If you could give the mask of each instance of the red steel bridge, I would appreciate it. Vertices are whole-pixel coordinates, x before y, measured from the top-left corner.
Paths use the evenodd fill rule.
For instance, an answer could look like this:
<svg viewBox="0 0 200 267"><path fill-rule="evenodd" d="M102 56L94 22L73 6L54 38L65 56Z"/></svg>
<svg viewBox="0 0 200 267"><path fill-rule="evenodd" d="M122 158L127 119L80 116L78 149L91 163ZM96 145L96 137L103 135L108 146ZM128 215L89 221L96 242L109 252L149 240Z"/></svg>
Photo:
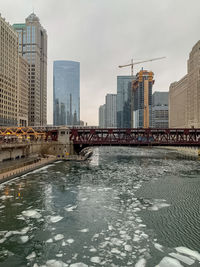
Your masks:
<svg viewBox="0 0 200 267"><path fill-rule="evenodd" d="M195 128L179 129L181 128L161 129L149 128L145 129L141 128L133 129L112 128L84 127L69 127L70 136L70 140L74 145L75 147L98 146L167 146L200 146L200 128L196 129ZM0 127L0 142L4 140L10 139L16 141L20 138L22 142L27 139L35 141L36 140L51 141L57 141L60 127L10 127L8 128L4 127Z"/></svg>
<svg viewBox="0 0 200 267"><path fill-rule="evenodd" d="M104 128L106 129L98 128L70 128L70 139L75 146L110 146L108 145L117 146L200 146L200 129L195 129L191 128L185 129L157 129L153 128L143 129L138 128L136 129L124 129Z"/></svg>

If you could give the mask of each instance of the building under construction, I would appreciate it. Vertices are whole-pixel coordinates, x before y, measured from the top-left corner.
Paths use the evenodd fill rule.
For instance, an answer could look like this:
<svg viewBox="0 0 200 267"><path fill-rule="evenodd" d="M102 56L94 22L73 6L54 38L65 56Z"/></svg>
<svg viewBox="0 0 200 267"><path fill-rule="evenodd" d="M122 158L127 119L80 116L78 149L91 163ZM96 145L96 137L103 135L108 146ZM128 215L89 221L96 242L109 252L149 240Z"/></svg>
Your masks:
<svg viewBox="0 0 200 267"><path fill-rule="evenodd" d="M137 72L136 78L133 82L132 86L133 90L132 99L133 103L132 104L132 127L135 128L147 128L152 127L152 89L154 82L153 78L154 74L153 72L145 70L141 70L138 74Z"/></svg>

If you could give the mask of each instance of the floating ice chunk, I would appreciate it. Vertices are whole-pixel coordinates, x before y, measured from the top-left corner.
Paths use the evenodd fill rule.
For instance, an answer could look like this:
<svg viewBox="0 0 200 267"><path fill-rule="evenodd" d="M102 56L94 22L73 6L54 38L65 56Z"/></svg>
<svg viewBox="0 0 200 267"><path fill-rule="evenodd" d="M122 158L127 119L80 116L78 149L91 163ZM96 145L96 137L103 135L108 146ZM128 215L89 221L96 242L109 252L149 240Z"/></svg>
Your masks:
<svg viewBox="0 0 200 267"><path fill-rule="evenodd" d="M30 210L32 209L24 211L23 210L22 215L28 218L34 218L38 219L41 218L41 214L35 210Z"/></svg>
<svg viewBox="0 0 200 267"><path fill-rule="evenodd" d="M52 216L50 217L50 221L53 223L55 223L63 219L63 217L62 217L58 215L59 216Z"/></svg>
<svg viewBox="0 0 200 267"><path fill-rule="evenodd" d="M78 231L84 233L85 233L89 231L89 229L87 228L83 229Z"/></svg>
<svg viewBox="0 0 200 267"><path fill-rule="evenodd" d="M126 251L131 252L132 250L132 246L128 245L125 245L124 247Z"/></svg>
<svg viewBox="0 0 200 267"><path fill-rule="evenodd" d="M46 239L46 243L52 243L53 241L53 239L51 238L47 240Z"/></svg>
<svg viewBox="0 0 200 267"><path fill-rule="evenodd" d="M62 234L58 234L53 238L57 241L62 240L64 237L64 235Z"/></svg>
<svg viewBox="0 0 200 267"><path fill-rule="evenodd" d="M46 263L46 267L66 267L69 265L64 263L65 262L54 260L56 259L51 259L53 260L48 260Z"/></svg>
<svg viewBox="0 0 200 267"><path fill-rule="evenodd" d="M29 239L30 238L26 235L27 236L21 236L20 238L22 243L26 243Z"/></svg>
<svg viewBox="0 0 200 267"><path fill-rule="evenodd" d="M146 260L143 258L139 260L135 265L135 267L145 267L146 265ZM168 265L168 267L169 267L169 266ZM170 267L171 267L171 266L170 265Z"/></svg>
<svg viewBox="0 0 200 267"><path fill-rule="evenodd" d="M80 262L81 263L75 263L70 265L70 267L87 267L89 266L85 264Z"/></svg>
<svg viewBox="0 0 200 267"><path fill-rule="evenodd" d="M200 261L200 253L198 253L198 252L185 247L176 247L178 248L174 248L180 253L186 254L193 257L199 261Z"/></svg>
<svg viewBox="0 0 200 267"><path fill-rule="evenodd" d="M0 239L0 244L4 243L6 239L7 238L4 238Z"/></svg>
<svg viewBox="0 0 200 267"><path fill-rule="evenodd" d="M4 195L0 197L1 200L4 200L9 198L13 198L13 196L9 195Z"/></svg>
<svg viewBox="0 0 200 267"><path fill-rule="evenodd" d="M62 243L62 246L66 246L66 244L64 240Z"/></svg>
<svg viewBox="0 0 200 267"><path fill-rule="evenodd" d="M77 205L73 205L75 206L67 207L63 208L68 212L70 212L74 211L77 207Z"/></svg>
<svg viewBox="0 0 200 267"><path fill-rule="evenodd" d="M72 244L74 241L74 239L69 239L66 241L70 244Z"/></svg>
<svg viewBox="0 0 200 267"><path fill-rule="evenodd" d="M186 256L175 253L169 253L170 256L175 258L183 262L184 263L186 263L188 265L192 265L195 261L192 259Z"/></svg>
<svg viewBox="0 0 200 267"><path fill-rule="evenodd" d="M97 252L97 249L93 248L92 248L88 251L93 252Z"/></svg>
<svg viewBox="0 0 200 267"><path fill-rule="evenodd" d="M179 261L170 257L164 257L159 264L154 267L170 267L168 266L173 267L183 267Z"/></svg>
<svg viewBox="0 0 200 267"><path fill-rule="evenodd" d="M79 200L84 201L88 200L87 196L86 198L82 198Z"/></svg>
<svg viewBox="0 0 200 267"><path fill-rule="evenodd" d="M101 261L100 257L96 256L95 257L91 257L90 261L94 263L100 263Z"/></svg>
<svg viewBox="0 0 200 267"><path fill-rule="evenodd" d="M118 239L119 238L112 238L111 240L112 244L118 246L122 246L120 245L124 242L123 241Z"/></svg>
<svg viewBox="0 0 200 267"><path fill-rule="evenodd" d="M116 254L120 254L121 252L116 248L112 248L111 253Z"/></svg>
<svg viewBox="0 0 200 267"><path fill-rule="evenodd" d="M154 246L156 249L162 252L163 252L163 246L157 243L155 243Z"/></svg>
<svg viewBox="0 0 200 267"><path fill-rule="evenodd" d="M62 254L56 254L56 257L62 257L64 255Z"/></svg>
<svg viewBox="0 0 200 267"><path fill-rule="evenodd" d="M36 254L37 253L33 252L26 257L27 260L31 260L36 257Z"/></svg>

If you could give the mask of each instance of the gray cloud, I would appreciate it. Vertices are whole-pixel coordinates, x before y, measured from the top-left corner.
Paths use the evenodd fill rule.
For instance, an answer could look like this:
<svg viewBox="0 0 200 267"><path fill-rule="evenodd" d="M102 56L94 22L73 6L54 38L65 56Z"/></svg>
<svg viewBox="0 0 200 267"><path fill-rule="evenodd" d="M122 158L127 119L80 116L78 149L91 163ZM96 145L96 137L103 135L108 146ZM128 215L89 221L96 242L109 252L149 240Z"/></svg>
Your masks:
<svg viewBox="0 0 200 267"><path fill-rule="evenodd" d="M98 108L104 101L106 93L116 92L116 75L130 75L130 68L118 69L117 65L128 63L132 57L136 60L146 59L163 56L168 57L165 60L139 65L135 68L135 72L141 68L150 69L155 73L155 81L154 90L168 90L170 83L181 78L186 73L187 61L188 55L192 47L199 39L200 19L199 21L200 0L194 0L189 1L177 0L67 0L34 0L30 1L24 0L0 0L1 12L3 17L11 23L22 22L32 11L32 7L34 7L35 12L40 18L42 25L47 29L48 37L48 121L52 123L52 80L53 60L61 59L81 61L81 119L88 122L93 125L97 124L98 120Z"/></svg>

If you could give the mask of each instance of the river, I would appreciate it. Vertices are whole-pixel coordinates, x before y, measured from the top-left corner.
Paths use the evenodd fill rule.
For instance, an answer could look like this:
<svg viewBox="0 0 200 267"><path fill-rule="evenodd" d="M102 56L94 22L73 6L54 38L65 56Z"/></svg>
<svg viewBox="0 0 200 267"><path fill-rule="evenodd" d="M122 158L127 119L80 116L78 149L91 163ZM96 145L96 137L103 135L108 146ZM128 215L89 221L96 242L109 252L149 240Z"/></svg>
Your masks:
<svg viewBox="0 0 200 267"><path fill-rule="evenodd" d="M161 267L200 266L200 166L198 160L182 159L174 152L163 149L147 148L115 147L94 148L93 156L86 162L63 162L59 161L0 185L0 266L12 267L35 266L60 267L64 266L77 267L98 266L115 267L120 266L153 267L157 266Z"/></svg>

